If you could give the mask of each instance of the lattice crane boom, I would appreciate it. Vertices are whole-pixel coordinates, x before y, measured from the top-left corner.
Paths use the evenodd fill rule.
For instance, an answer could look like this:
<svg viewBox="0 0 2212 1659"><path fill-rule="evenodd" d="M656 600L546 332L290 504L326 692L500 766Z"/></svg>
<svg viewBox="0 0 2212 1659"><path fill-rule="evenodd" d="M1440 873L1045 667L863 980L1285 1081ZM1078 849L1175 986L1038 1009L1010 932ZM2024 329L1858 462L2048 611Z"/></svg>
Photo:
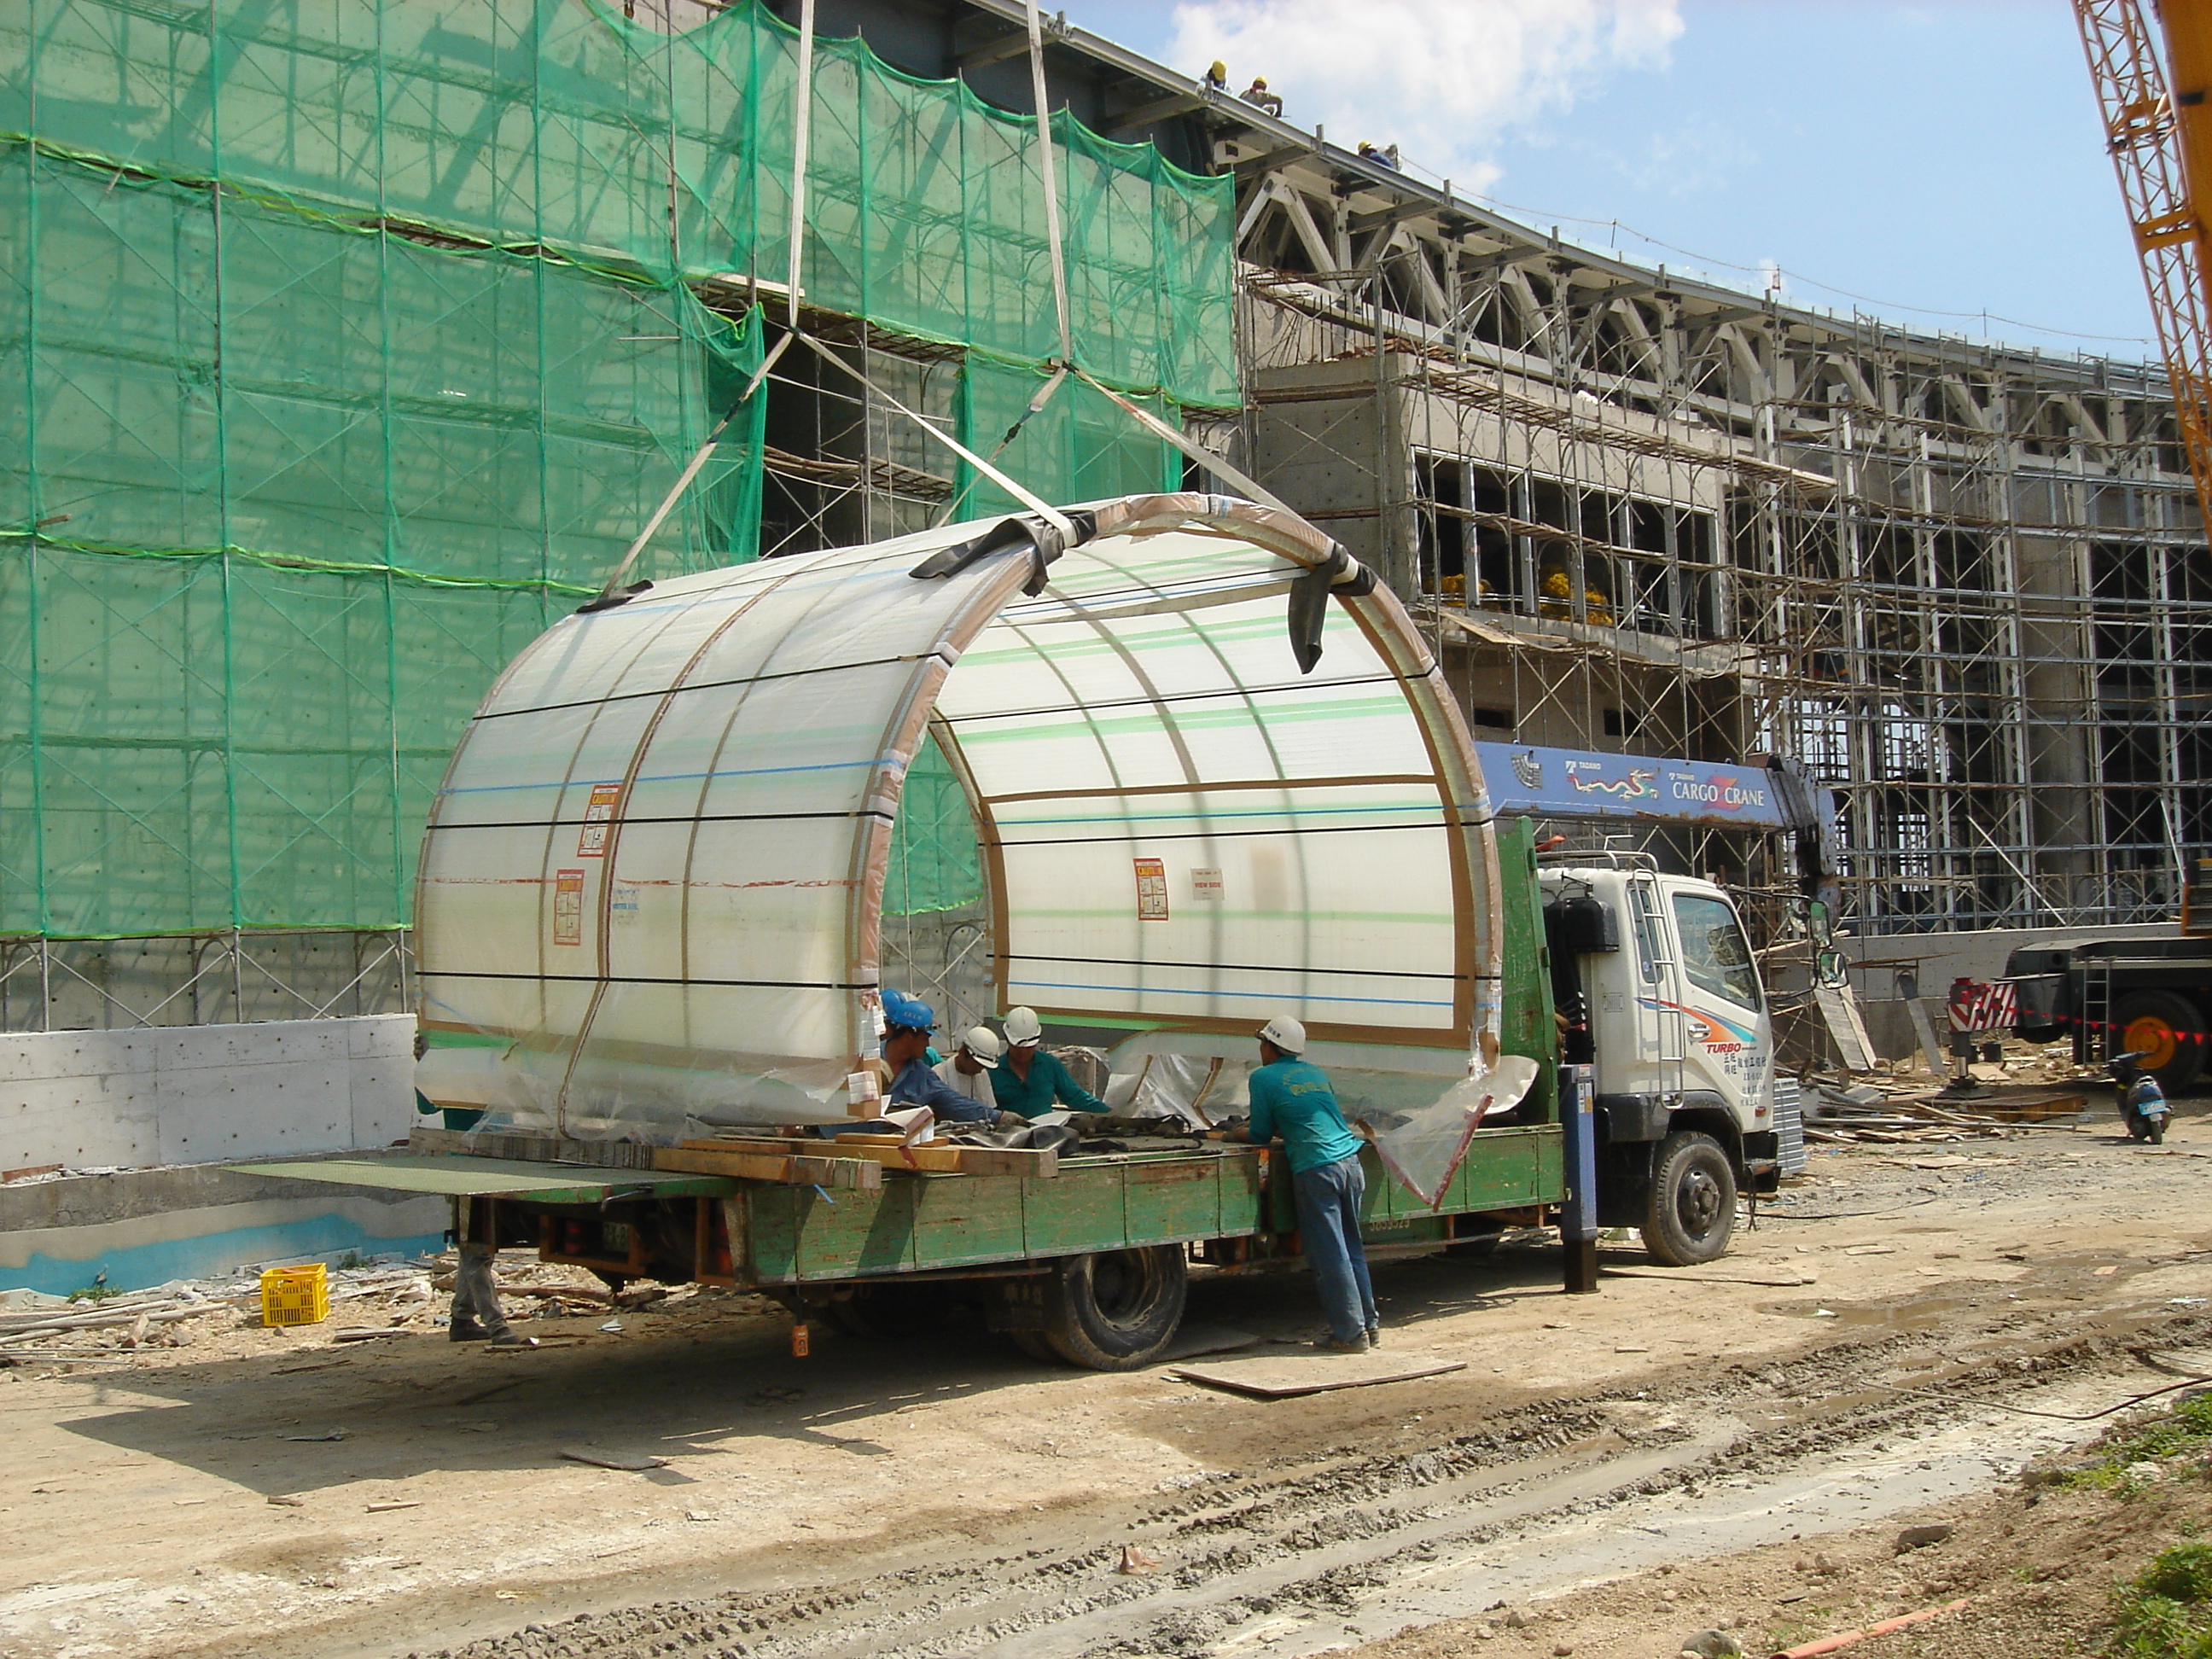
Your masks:
<svg viewBox="0 0 2212 1659"><path fill-rule="evenodd" d="M2208 85L2212 85L2212 4L2206 0L2164 0L2154 12L2167 47L2164 60L2157 50L2148 0L2074 0L2074 6L2106 129L2108 143L2141 262L2162 356L2168 370L2179 428L2206 525L2212 526L2212 327L2208 327L2207 271L2212 270L2204 207L2212 191L2212 109L2204 105Z"/></svg>

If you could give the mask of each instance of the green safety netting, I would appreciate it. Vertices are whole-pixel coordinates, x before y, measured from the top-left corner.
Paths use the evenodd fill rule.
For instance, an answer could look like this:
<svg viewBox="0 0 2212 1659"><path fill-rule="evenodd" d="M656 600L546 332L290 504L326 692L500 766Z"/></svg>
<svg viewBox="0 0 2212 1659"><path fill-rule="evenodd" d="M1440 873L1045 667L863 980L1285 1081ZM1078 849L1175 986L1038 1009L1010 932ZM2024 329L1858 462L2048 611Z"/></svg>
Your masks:
<svg viewBox="0 0 2212 1659"><path fill-rule="evenodd" d="M979 903L985 895L974 813L958 780L933 737L923 739L907 770L888 855L882 908L887 915L916 915L959 909Z"/></svg>
<svg viewBox="0 0 2212 1659"><path fill-rule="evenodd" d="M670 35L585 0L216 0L192 6L125 0L14 0L0 11L0 130L168 177L213 178L345 215L359 209L455 234L635 267L660 277L787 274L797 46L795 32L756 4L739 3L690 31ZM921 81L892 70L857 38L819 41L814 62L805 289L814 305L1021 361L1055 356L1057 339L1034 120L988 106L958 82ZM1184 174L1151 148L1098 138L1062 113L1054 118L1077 358L1101 378L1196 405L1237 400L1231 325L1232 180Z"/></svg>
<svg viewBox="0 0 2212 1659"><path fill-rule="evenodd" d="M718 274L783 276L795 49L791 31L750 5L673 39L580 0L223 0L195 8L121 0L21 0L0 9L0 933L82 936L404 923L422 817L455 736L501 665L608 572L762 352L761 328L704 310L688 283ZM805 286L810 302L967 348L957 416L964 439L988 453L1037 388L1056 343L1031 122L985 107L961 86L905 78L851 40L818 46ZM1229 182L1183 176L1147 148L1111 144L1057 123L1078 359L1159 409L1232 403ZM1000 464L1041 495L1071 501L1172 485L1181 462L1073 381L1006 448ZM665 577L754 556L760 503L761 410L757 404L654 540L639 573ZM1005 505L998 492L945 460L964 517Z"/></svg>

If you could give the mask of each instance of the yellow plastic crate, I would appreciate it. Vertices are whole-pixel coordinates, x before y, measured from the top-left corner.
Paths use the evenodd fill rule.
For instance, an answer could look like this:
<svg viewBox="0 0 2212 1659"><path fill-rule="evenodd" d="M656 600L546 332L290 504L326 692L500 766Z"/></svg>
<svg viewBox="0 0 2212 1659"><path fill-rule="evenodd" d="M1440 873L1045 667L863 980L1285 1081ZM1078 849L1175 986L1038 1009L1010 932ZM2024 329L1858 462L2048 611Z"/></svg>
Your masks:
<svg viewBox="0 0 2212 1659"><path fill-rule="evenodd" d="M322 1322L329 1317L329 1288L325 1265L319 1262L308 1266L266 1269L260 1276L263 1322L269 1327L303 1325Z"/></svg>

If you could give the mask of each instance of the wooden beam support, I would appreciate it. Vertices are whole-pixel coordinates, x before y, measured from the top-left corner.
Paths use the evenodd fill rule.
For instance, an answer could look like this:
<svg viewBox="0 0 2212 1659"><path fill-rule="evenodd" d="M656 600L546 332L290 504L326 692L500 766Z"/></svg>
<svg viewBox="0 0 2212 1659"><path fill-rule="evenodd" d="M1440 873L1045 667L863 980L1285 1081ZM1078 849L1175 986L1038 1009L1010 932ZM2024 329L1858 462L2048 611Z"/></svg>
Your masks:
<svg viewBox="0 0 2212 1659"><path fill-rule="evenodd" d="M791 1153L788 1142L767 1143L772 1150L753 1151L697 1150L717 1143L692 1143L682 1148L653 1148L653 1167L659 1170L710 1175L778 1184L871 1190L881 1188L884 1170L879 1162L853 1155L811 1156Z"/></svg>
<svg viewBox="0 0 2212 1659"><path fill-rule="evenodd" d="M800 1143L778 1139L725 1139L691 1140L682 1143L684 1152L712 1157L787 1155L794 1144L834 1146L840 1160L868 1160L873 1169L981 1176L1011 1176L1046 1180L1058 1176L1057 1153L1052 1151L960 1146L939 1142L906 1147L897 1137L846 1133L828 1143L817 1140Z"/></svg>

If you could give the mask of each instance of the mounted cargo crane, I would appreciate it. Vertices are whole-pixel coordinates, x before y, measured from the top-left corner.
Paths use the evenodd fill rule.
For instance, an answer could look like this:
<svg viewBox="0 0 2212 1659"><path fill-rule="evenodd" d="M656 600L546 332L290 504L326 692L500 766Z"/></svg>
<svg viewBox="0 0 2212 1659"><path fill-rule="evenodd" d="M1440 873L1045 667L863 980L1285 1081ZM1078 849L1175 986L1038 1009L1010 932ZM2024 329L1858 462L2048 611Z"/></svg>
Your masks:
<svg viewBox="0 0 2212 1659"><path fill-rule="evenodd" d="M2178 422L2206 523L2212 523L2212 331L2208 331L2206 222L2202 192L2212 187L2212 113L2204 105L2212 81L2212 7L2199 0L2168 0L2153 8L2138 0L2075 0L2075 9L2108 136L2108 143L2143 270L2150 307L2175 402ZM2150 20L2154 14L2166 44L2163 64L2155 47Z"/></svg>
<svg viewBox="0 0 2212 1659"><path fill-rule="evenodd" d="M2212 526L2212 331L2208 331L2206 191L2212 191L2212 112L2205 106L2212 83L2212 7L2199 0L2075 0L2075 10L2134 238L2204 524ZM2006 966L2018 1011L2014 1031L2030 1042L2071 1036L2076 1060L2089 1064L2134 1052L2167 1091L2178 1091L2197 1079L2212 1036L2212 948L2195 936L2208 930L2202 860L2195 875L2182 872L2181 937L2101 940L2014 951ZM2166 46L2161 62L2153 25Z"/></svg>

